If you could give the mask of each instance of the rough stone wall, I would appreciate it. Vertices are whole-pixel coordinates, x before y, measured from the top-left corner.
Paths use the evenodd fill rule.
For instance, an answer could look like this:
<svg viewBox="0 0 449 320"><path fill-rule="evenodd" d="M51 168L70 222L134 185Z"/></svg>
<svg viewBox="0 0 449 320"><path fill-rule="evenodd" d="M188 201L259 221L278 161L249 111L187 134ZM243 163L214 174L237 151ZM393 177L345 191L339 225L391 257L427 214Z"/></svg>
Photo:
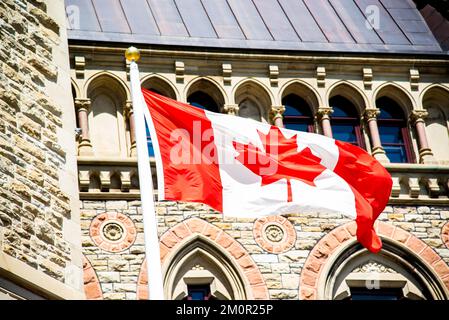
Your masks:
<svg viewBox="0 0 449 320"><path fill-rule="evenodd" d="M81 292L79 279L82 271L80 244L76 237L79 232L79 208L71 206L77 201L76 158L71 155L76 152L73 134L74 126L66 123L75 123L71 96L64 6L62 0L53 1L35 0L1 0L0 5L0 190L0 237L2 253L19 260L36 270L36 277L43 273ZM64 295L53 287L50 291L52 295L59 296ZM9 271L21 277L18 269ZM28 281L33 282L31 274L27 273ZM69 237L72 229L75 238ZM68 181L73 185L68 187Z"/></svg>
<svg viewBox="0 0 449 320"><path fill-rule="evenodd" d="M198 217L218 227L240 243L248 252L261 272L271 299L299 299L300 275L307 258L319 240L335 228L350 221L340 215L300 214L289 216L287 224L294 228L294 234L288 234L285 243L292 236L295 240L292 246L278 248L266 246L258 233L258 219L239 219L229 218L223 219L221 214L216 213L203 205L187 203L164 202L157 205L159 236L183 221L192 217ZM83 248L86 256L96 273L102 289L104 299L135 299L138 288L136 281L144 258L143 232L142 219L140 212L140 201L92 201L84 200L81 207ZM423 241L435 250L445 262L449 264L449 250L444 243L444 227L449 217L449 207L409 206L388 206L378 220L402 228ZM96 231L96 219L106 212L112 215L111 221L115 219L113 213L123 214L131 218L136 230L135 240L129 248L123 251L119 249L107 248L108 252L99 248L93 239L97 236Z"/></svg>

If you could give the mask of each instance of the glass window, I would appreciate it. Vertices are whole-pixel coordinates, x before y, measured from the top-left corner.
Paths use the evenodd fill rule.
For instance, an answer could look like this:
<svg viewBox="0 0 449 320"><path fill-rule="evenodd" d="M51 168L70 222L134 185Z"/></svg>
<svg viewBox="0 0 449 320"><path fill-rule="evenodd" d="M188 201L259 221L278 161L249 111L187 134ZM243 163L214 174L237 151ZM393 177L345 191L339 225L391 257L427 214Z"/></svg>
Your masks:
<svg viewBox="0 0 449 320"><path fill-rule="evenodd" d="M147 143L149 154L149 156L154 156L154 151L152 142L148 126L146 122L145 121L146 135L147 139Z"/></svg>
<svg viewBox="0 0 449 320"><path fill-rule="evenodd" d="M187 102L191 104L191 105L199 108L214 112L219 112L219 109L217 104L212 97L205 93L201 91L197 91L188 96Z"/></svg>
<svg viewBox="0 0 449 320"><path fill-rule="evenodd" d="M333 137L338 140L353 144L362 148L365 148L360 126L360 122L358 114L355 106L347 99L341 96L336 96L331 98L329 102L330 106L334 111L331 118L332 129Z"/></svg>
<svg viewBox="0 0 449 320"><path fill-rule="evenodd" d="M213 297L211 295L210 285L208 284L206 285L189 285L187 286L188 294L187 300L212 300Z"/></svg>
<svg viewBox="0 0 449 320"><path fill-rule="evenodd" d="M349 299L354 300L399 300L404 299L403 293L401 288L386 288L378 289L356 288L350 288L351 295Z"/></svg>
<svg viewBox="0 0 449 320"><path fill-rule="evenodd" d="M410 139L404 114L401 107L393 100L387 97L381 97L376 102L377 107L380 111L380 114L378 118L378 125L381 142L387 156L392 163L408 163L413 162Z"/></svg>
<svg viewBox="0 0 449 320"><path fill-rule="evenodd" d="M283 115L283 119L284 127L288 129L306 132L314 132L313 122L313 118L310 107L305 100L298 96L294 94L289 94L282 99L282 103L285 107L285 111Z"/></svg>

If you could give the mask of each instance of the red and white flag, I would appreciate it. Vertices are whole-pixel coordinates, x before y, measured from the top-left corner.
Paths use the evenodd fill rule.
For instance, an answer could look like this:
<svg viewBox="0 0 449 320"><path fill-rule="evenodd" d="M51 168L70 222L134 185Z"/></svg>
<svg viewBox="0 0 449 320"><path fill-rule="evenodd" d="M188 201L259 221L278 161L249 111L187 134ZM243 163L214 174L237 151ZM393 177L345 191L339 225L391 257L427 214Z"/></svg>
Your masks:
<svg viewBox="0 0 449 320"><path fill-rule="evenodd" d="M145 116L149 127L156 159L159 200L174 200L204 203L228 216L239 217L256 217L281 214L313 212L325 213L330 212L343 214L357 220L357 240L372 252L378 252L382 245L373 228L374 221L387 205L392 185L391 176L381 164L365 151L353 145L316 134L295 131L244 118L211 112L167 98L147 90L141 89L146 103Z"/></svg>

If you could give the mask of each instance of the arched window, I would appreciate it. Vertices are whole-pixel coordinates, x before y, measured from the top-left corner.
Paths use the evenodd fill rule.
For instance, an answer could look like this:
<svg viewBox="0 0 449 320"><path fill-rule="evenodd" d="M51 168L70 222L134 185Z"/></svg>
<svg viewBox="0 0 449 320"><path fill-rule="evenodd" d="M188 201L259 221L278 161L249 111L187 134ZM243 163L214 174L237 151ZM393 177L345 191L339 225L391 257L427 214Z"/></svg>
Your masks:
<svg viewBox="0 0 449 320"><path fill-rule="evenodd" d="M417 257L405 251L400 247L384 238L383 247L379 253L375 254L363 249L358 243L340 253L327 273L323 290L324 299L343 300L424 300L445 299L444 289L439 285L438 280Z"/></svg>
<svg viewBox="0 0 449 320"><path fill-rule="evenodd" d="M350 143L360 147L365 148L360 126L359 116L355 107L349 100L339 95L338 95L331 98L329 102L330 107L334 110L331 120L333 136L335 139Z"/></svg>
<svg viewBox="0 0 449 320"><path fill-rule="evenodd" d="M285 109L283 121L285 127L288 129L306 132L314 132L313 119L312 113L310 108L306 101L300 97L294 94L289 94L282 99L282 104L284 105Z"/></svg>
<svg viewBox="0 0 449 320"><path fill-rule="evenodd" d="M212 97L207 94L207 93L200 91L196 91L188 96L187 101L192 105L199 108L214 112L219 112L219 109L217 104Z"/></svg>
<svg viewBox="0 0 449 320"><path fill-rule="evenodd" d="M176 254L168 267L164 285L168 294L169 299L178 300L234 300L247 299L245 287L239 274L228 257L223 254L221 250L208 240L197 238L188 243L181 249Z"/></svg>
<svg viewBox="0 0 449 320"><path fill-rule="evenodd" d="M376 100L377 107L380 111L380 114L378 118L378 125L381 142L387 156L392 163L409 163L413 162L413 154L411 148L411 143L404 114L401 107L393 100L387 97L382 97Z"/></svg>

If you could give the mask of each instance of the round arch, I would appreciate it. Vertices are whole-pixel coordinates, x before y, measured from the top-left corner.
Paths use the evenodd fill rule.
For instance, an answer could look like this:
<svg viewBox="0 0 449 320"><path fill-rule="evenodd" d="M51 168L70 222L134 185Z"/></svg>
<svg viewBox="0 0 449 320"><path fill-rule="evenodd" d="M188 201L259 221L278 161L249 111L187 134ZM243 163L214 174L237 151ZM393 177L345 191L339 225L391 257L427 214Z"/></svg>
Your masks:
<svg viewBox="0 0 449 320"><path fill-rule="evenodd" d="M395 83L391 82L387 82L376 89L373 95L373 99L372 104L373 106L377 106L376 102L379 98L386 97L390 98L397 102L402 108L405 116L407 117L411 114L412 110L416 109L416 103L415 101L408 91L401 86Z"/></svg>
<svg viewBox="0 0 449 320"><path fill-rule="evenodd" d="M311 251L301 272L300 285L300 298L307 300L324 299L329 298L329 291L332 286L332 275L341 262L350 259L353 254L368 252L356 241L356 222L351 222L334 229L320 240ZM400 228L385 222L376 221L375 228L378 235L382 238L385 247L393 255L400 258L417 270L422 280L426 280L428 285L427 289L431 292L435 299L447 299L449 291L449 267L445 262L432 248L412 234ZM414 264L409 264L412 258Z"/></svg>
<svg viewBox="0 0 449 320"><path fill-rule="evenodd" d="M190 95L198 91L201 91L209 95L215 102L221 111L224 105L228 103L228 98L225 92L220 85L220 84L213 79L206 77L198 77L191 80L186 86L184 90L184 96L186 101Z"/></svg>
<svg viewBox="0 0 449 320"><path fill-rule="evenodd" d="M358 114L361 116L369 104L368 98L365 93L353 84L347 81L339 81L331 86L328 90L326 94L326 102L329 107L329 100L336 96L341 96L350 101L357 109Z"/></svg>
<svg viewBox="0 0 449 320"><path fill-rule="evenodd" d="M319 107L323 105L321 98L319 94L313 87L306 83L302 81L298 80L291 80L282 86L280 90L279 101L282 101L282 99L290 94L294 94L304 99L309 105L312 109L312 113L315 114L318 110Z"/></svg>
<svg viewBox="0 0 449 320"><path fill-rule="evenodd" d="M262 276L257 266L243 246L225 232L217 227L198 218L190 218L176 225L167 231L161 236L160 241L161 262L164 274L167 276L172 262L176 260L179 253L185 252L191 246L198 248L208 247L213 248L232 265L243 282L245 286L246 294L246 299L269 299L268 289ZM137 299L148 299L148 292L147 287L148 283L146 262L145 258L141 268L138 281Z"/></svg>
<svg viewBox="0 0 449 320"><path fill-rule="evenodd" d="M160 75L156 74L151 74L146 76L141 79L141 85L145 88L151 90L155 90L159 92L163 95L175 100L179 100L179 93L176 87L166 78Z"/></svg>

